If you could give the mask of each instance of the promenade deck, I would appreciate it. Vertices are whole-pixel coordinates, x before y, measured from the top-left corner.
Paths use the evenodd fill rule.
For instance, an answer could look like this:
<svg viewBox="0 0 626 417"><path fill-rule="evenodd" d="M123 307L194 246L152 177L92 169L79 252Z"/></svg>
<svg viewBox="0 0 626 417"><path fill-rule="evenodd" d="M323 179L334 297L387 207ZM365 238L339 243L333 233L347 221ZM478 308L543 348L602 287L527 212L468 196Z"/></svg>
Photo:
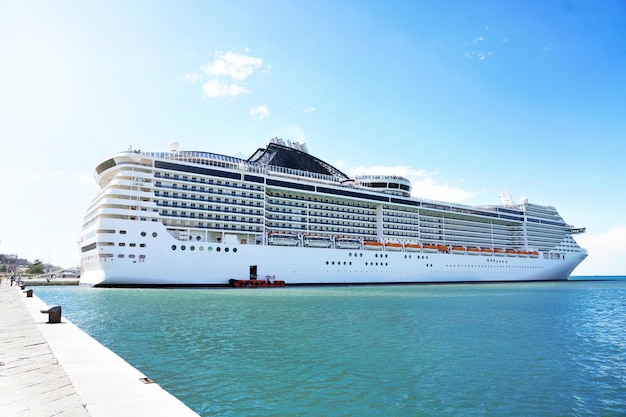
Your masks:
<svg viewBox="0 0 626 417"><path fill-rule="evenodd" d="M22 290L4 280L0 285L0 415L4 417L46 417L51 416L76 417L89 416L94 417L149 416L198 416L192 410L117 355L99 343L63 317L60 324L47 323L48 315L40 313L47 305L36 296L27 298Z"/></svg>

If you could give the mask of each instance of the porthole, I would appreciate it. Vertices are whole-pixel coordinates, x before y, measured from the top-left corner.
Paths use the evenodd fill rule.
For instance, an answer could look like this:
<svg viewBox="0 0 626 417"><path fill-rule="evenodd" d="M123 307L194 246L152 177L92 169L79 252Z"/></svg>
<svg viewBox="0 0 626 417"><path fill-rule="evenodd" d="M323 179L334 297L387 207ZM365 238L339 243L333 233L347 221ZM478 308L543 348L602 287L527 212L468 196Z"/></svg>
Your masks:
<svg viewBox="0 0 626 417"><path fill-rule="evenodd" d="M201 245L199 248L199 251L203 251L204 249L203 245L202 247Z"/></svg>
<svg viewBox="0 0 626 417"><path fill-rule="evenodd" d="M144 231L142 231L141 234L142 237L145 237L146 236L146 232Z"/></svg>
<svg viewBox="0 0 626 417"><path fill-rule="evenodd" d="M199 236L196 236L196 240L199 241L201 240L201 236L197 235Z"/></svg>
<svg viewBox="0 0 626 417"><path fill-rule="evenodd" d="M181 248L181 250L184 250L182 251L186 250L186 246L184 245L182 245Z"/></svg>
<svg viewBox="0 0 626 417"><path fill-rule="evenodd" d="M195 250L195 246L191 245L193 246L190 246L190 250L193 251Z"/></svg>
<svg viewBox="0 0 626 417"><path fill-rule="evenodd" d="M336 262L332 261L332 265L335 265L335 263Z"/></svg>
<svg viewBox="0 0 626 417"><path fill-rule="evenodd" d="M208 248L207 246L207 251L210 252L214 249L210 246Z"/></svg>
<svg viewBox="0 0 626 417"><path fill-rule="evenodd" d="M177 246L176 245L172 245L171 248L172 250L176 250Z"/></svg>
<svg viewBox="0 0 626 417"><path fill-rule="evenodd" d="M224 250L225 252L229 252L229 248L227 246Z"/></svg>
<svg viewBox="0 0 626 417"><path fill-rule="evenodd" d="M329 263L329 261L326 261L326 265L330 264Z"/></svg>
<svg viewBox="0 0 626 417"><path fill-rule="evenodd" d="M233 252L237 252L237 248L233 248Z"/></svg>
<svg viewBox="0 0 626 417"><path fill-rule="evenodd" d="M157 232L153 232L152 235L152 237L157 237L158 233L157 235Z"/></svg>
<svg viewBox="0 0 626 417"><path fill-rule="evenodd" d="M221 250L221 247L217 247L216 250L218 252L222 251Z"/></svg>

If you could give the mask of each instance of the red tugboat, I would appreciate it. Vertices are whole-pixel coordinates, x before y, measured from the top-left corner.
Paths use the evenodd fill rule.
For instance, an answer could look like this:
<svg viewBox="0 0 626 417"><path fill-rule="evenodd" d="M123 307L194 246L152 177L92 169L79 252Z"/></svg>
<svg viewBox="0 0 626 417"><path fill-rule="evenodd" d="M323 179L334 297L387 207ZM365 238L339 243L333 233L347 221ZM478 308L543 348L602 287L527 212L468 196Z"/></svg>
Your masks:
<svg viewBox="0 0 626 417"><path fill-rule="evenodd" d="M273 276L266 276L264 280L252 279L245 280L239 279L230 279L228 284L232 287L241 288L254 288L277 287L284 287L286 283L282 280L275 280Z"/></svg>

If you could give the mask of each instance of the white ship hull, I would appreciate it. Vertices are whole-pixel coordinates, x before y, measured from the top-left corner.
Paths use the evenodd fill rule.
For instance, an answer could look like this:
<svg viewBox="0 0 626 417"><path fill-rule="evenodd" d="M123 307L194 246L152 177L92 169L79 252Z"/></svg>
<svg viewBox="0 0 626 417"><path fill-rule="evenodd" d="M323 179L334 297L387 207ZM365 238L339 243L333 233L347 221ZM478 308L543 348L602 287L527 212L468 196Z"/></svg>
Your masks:
<svg viewBox="0 0 626 417"><path fill-rule="evenodd" d="M127 249L118 250L127 254L124 258L113 257L103 262L84 263L80 283L89 285L121 287L198 286L228 286L229 279L249 279L250 266L256 266L259 279L269 276L285 281L287 285L391 284L410 283L494 282L513 281L543 281L566 280L576 266L586 258L586 253L574 253L560 256L556 259L545 259L543 254L537 258L519 257L473 256L467 254L357 250L351 249L335 249L245 244L230 244L201 242L180 242L164 233L164 228L155 223L151 231L136 222L126 222L124 227L128 235L140 235L139 225L146 234L150 250L142 262L129 258ZM186 250L171 250L172 245L179 245L186 245ZM153 232L162 237L151 241L150 237Z"/></svg>

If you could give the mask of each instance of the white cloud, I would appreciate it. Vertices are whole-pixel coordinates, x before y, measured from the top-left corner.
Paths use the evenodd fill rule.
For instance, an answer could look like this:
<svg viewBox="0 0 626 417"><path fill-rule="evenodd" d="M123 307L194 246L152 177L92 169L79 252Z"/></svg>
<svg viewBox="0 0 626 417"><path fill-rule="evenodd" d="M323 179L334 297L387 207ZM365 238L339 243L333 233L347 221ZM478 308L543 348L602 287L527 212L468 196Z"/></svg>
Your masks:
<svg viewBox="0 0 626 417"><path fill-rule="evenodd" d="M181 76L181 78L182 80L194 83L200 79L201 77L201 75L200 74L192 73L188 73Z"/></svg>
<svg viewBox="0 0 626 417"><path fill-rule="evenodd" d="M415 170L411 168L403 166L387 167L383 166L348 168L340 167L344 162L339 162L337 166L345 173L350 176L361 175L396 175L404 177L412 182L412 196L434 200L461 203L475 196L475 194L446 184L438 183L435 177L436 173L428 173L424 170Z"/></svg>
<svg viewBox="0 0 626 417"><path fill-rule="evenodd" d="M251 92L241 82L248 78L258 69L262 67L263 63L262 59L246 55L250 50L245 49L246 54L240 54L232 51L224 52L219 51L215 53L214 60L206 65L200 68L203 74L189 73L182 75L181 79L193 83L202 79L203 75L208 75L210 80L204 83L202 87L203 93L202 99L221 97L234 97Z"/></svg>
<svg viewBox="0 0 626 417"><path fill-rule="evenodd" d="M206 74L219 77L227 77L239 81L245 80L257 69L261 67L263 63L262 59L229 51L230 52L217 52L214 61L201 68Z"/></svg>
<svg viewBox="0 0 626 417"><path fill-rule="evenodd" d="M617 227L606 232L598 234L585 234L574 237L580 246L588 250L589 255L574 272L573 275L591 276L596 275L626 275L626 227Z"/></svg>
<svg viewBox="0 0 626 417"><path fill-rule="evenodd" d="M224 82L217 79L213 79L203 85L203 98L224 97L228 96L233 97L249 93L249 90L244 87L237 84Z"/></svg>
<svg viewBox="0 0 626 417"><path fill-rule="evenodd" d="M316 110L315 107L311 106L309 107L304 109L305 112L314 112Z"/></svg>
<svg viewBox="0 0 626 417"><path fill-rule="evenodd" d="M253 107L250 111L250 115L257 119L262 119L268 116L269 116L270 113L267 105L261 105L254 108Z"/></svg>
<svg viewBox="0 0 626 417"><path fill-rule="evenodd" d="M469 59L476 59L480 61L484 60L488 57L492 56L494 54L490 51L485 52L483 51L467 51L469 52L465 52L464 56Z"/></svg>

